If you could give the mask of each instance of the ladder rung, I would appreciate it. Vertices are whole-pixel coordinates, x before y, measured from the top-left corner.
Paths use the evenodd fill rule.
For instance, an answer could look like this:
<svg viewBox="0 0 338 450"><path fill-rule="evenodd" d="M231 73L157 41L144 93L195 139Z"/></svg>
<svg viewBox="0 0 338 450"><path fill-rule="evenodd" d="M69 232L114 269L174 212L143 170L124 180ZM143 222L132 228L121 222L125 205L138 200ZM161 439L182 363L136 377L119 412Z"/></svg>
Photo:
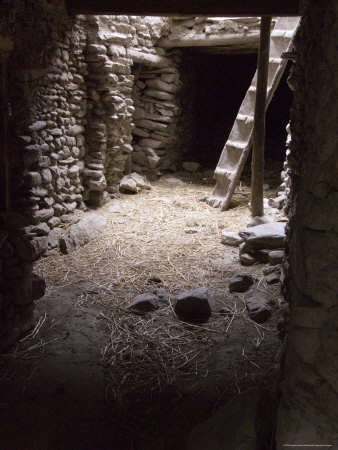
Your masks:
<svg viewBox="0 0 338 450"><path fill-rule="evenodd" d="M295 31L293 30L280 30L276 29L271 32L271 37L274 38L274 37L279 38L287 38L291 39L292 38Z"/></svg>
<svg viewBox="0 0 338 450"><path fill-rule="evenodd" d="M254 121L254 117L250 115L238 114L236 118L237 120L242 121L246 123L250 123Z"/></svg>
<svg viewBox="0 0 338 450"><path fill-rule="evenodd" d="M248 92L256 92L256 86L250 86L248 90Z"/></svg>
<svg viewBox="0 0 338 450"><path fill-rule="evenodd" d="M226 176L230 178L231 178L231 176L235 174L235 171L230 170L227 168L216 167L214 174L217 175Z"/></svg>
<svg viewBox="0 0 338 450"><path fill-rule="evenodd" d="M269 64L279 64L284 61L282 58L269 58Z"/></svg>
<svg viewBox="0 0 338 450"><path fill-rule="evenodd" d="M245 143L237 141L231 141L229 139L226 143L227 146L234 147L238 149L239 150L243 150L247 147L247 143L245 141Z"/></svg>

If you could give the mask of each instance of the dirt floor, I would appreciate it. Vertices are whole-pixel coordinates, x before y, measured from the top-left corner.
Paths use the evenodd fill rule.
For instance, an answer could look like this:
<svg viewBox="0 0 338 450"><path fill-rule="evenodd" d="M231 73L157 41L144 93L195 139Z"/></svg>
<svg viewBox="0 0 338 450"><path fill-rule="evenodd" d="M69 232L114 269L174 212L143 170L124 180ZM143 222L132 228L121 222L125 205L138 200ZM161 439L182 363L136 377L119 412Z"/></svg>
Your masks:
<svg viewBox="0 0 338 450"><path fill-rule="evenodd" d="M182 449L190 430L233 396L252 386L265 385L273 390L279 374L279 356L281 343L278 337L277 324L281 317L280 285L267 286L263 281L262 264L246 267L240 266L237 248L221 245L220 238L222 231L237 231L245 226L251 218L248 208L248 189L243 185L228 211L222 213L201 201L213 191L208 174L185 178L186 174L178 174L185 184L176 185L163 180L152 182L152 189L137 195L124 195L93 212L106 216L108 224L104 233L78 251L68 255L53 254L36 263L35 272L45 277L47 284L46 296L37 302L37 323L34 331L2 359L0 408L4 418L1 439L3 449L75 449L158 450ZM182 322L176 317L172 305L174 295L200 286L207 286L216 298L213 314L207 323L199 325ZM141 316L125 308L137 294L150 291L161 286L170 293L171 301L168 307ZM245 309L245 298L258 291L268 298L273 308L271 319L260 325L250 320ZM257 278L257 282L244 294L229 293L228 284L232 276L245 270ZM218 312L225 305L231 312L225 315Z"/></svg>

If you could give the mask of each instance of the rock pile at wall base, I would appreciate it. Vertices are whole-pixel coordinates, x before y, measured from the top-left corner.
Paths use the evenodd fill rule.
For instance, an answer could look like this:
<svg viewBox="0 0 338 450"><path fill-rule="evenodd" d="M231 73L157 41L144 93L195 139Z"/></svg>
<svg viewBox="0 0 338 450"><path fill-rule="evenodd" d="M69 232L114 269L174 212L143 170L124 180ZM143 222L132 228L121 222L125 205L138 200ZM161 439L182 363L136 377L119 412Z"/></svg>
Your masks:
<svg viewBox="0 0 338 450"><path fill-rule="evenodd" d="M239 235L244 241L239 247L239 252L240 260L243 265L251 265L257 262L268 262L270 260L276 263L283 257L283 253L279 252L277 255L274 251L283 249L286 235L285 234L285 230L286 222L273 222L254 226L239 231ZM271 259L270 257L270 253L272 253Z"/></svg>

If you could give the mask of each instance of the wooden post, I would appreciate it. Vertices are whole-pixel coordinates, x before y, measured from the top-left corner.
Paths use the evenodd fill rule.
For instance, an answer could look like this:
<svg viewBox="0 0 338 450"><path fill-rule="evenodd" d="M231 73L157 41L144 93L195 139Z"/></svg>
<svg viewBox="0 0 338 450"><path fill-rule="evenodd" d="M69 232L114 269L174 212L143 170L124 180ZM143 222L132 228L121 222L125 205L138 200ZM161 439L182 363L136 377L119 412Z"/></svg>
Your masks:
<svg viewBox="0 0 338 450"><path fill-rule="evenodd" d="M267 86L269 63L270 31L271 25L271 17L262 17L260 29L260 46L258 56L256 95L254 119L253 142L251 185L251 199L252 217L264 215L263 196L264 168L264 152L265 130L266 99L267 95Z"/></svg>

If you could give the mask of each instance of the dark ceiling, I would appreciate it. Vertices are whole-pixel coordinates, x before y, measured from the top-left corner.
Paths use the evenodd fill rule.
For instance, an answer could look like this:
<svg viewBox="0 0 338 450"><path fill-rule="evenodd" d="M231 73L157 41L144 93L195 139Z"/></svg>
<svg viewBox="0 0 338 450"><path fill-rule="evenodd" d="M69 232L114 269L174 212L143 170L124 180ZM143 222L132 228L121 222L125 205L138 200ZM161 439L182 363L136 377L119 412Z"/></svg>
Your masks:
<svg viewBox="0 0 338 450"><path fill-rule="evenodd" d="M197 16L261 16L265 15L278 16L294 16L299 15L299 6L300 0L192 0L87 0L65 0L67 9L70 14L110 14L174 16L184 15Z"/></svg>

